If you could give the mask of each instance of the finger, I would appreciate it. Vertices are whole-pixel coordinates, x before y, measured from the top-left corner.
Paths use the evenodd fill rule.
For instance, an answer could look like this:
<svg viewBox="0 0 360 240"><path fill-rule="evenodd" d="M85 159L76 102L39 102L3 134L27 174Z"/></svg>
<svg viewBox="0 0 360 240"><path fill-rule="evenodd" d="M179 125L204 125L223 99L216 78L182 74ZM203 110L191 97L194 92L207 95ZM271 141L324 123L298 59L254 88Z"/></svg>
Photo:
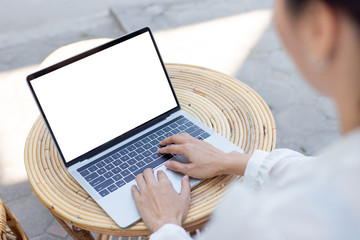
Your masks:
<svg viewBox="0 0 360 240"><path fill-rule="evenodd" d="M185 175L182 179L181 185L182 184L180 195L184 200L189 201L190 199L190 194L191 188L190 184L189 177L188 175Z"/></svg>
<svg viewBox="0 0 360 240"><path fill-rule="evenodd" d="M155 178L153 169L149 168L147 168L143 173L145 181L147 185L151 184L155 184L157 182Z"/></svg>
<svg viewBox="0 0 360 240"><path fill-rule="evenodd" d="M169 161L165 163L165 167L171 170L182 173L188 175L189 169L191 163L182 163L175 161Z"/></svg>
<svg viewBox="0 0 360 240"><path fill-rule="evenodd" d="M177 135L180 135L186 137L188 137L190 139L196 139L194 138L189 134L186 132L182 132Z"/></svg>
<svg viewBox="0 0 360 240"><path fill-rule="evenodd" d="M184 140L185 140L187 139L182 136L183 135L177 134L175 134L171 136L166 138L161 141L160 140L160 145L163 146L165 146L169 144L182 144Z"/></svg>
<svg viewBox="0 0 360 240"><path fill-rule="evenodd" d="M184 144L180 145L178 145L172 144L174 145L169 145L165 147L159 148L158 151L161 155L162 154L172 153L177 154L181 154L185 155L187 152L187 150Z"/></svg>
<svg viewBox="0 0 360 240"><path fill-rule="evenodd" d="M169 181L169 180L165 172L161 170L160 169L157 173L158 181L160 182L165 181Z"/></svg>
<svg viewBox="0 0 360 240"><path fill-rule="evenodd" d="M140 175L137 175L135 179L140 190L141 191L146 188L146 184L143 174L138 174Z"/></svg>
<svg viewBox="0 0 360 240"><path fill-rule="evenodd" d="M189 134L185 133L179 133L181 134L176 134L164 139L160 143L161 146L165 146L169 144L182 144L193 140L195 138L192 138Z"/></svg>
<svg viewBox="0 0 360 240"><path fill-rule="evenodd" d="M135 186L137 185L133 185L131 188L132 195L135 201L136 205L137 205L140 199L140 193L137 187Z"/></svg>

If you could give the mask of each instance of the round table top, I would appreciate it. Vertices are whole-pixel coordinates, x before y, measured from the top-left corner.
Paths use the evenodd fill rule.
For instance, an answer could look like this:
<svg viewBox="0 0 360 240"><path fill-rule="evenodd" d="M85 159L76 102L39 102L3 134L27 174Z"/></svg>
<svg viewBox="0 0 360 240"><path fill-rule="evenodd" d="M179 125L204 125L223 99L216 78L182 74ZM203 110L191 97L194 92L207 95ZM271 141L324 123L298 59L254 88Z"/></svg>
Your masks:
<svg viewBox="0 0 360 240"><path fill-rule="evenodd" d="M183 110L195 117L241 148L247 153L251 153L256 149L270 151L276 147L276 130L274 120L269 108L262 98L253 90L238 80L221 73L208 69L194 66L178 64L165 64ZM101 233L123 236L133 236L146 235L150 233L142 221L126 229L119 228L112 220L74 179L66 170L41 117L39 117L34 124L26 140L25 151L25 164L30 184L41 202L57 217L80 228ZM191 203L189 213L184 225L185 230L192 231L203 226L225 192L227 184L240 178L235 176L221 176L206 180L191 190ZM43 62L43 66L49 65L73 54L87 49L91 46L96 46L107 40L102 39L77 43L59 49Z"/></svg>

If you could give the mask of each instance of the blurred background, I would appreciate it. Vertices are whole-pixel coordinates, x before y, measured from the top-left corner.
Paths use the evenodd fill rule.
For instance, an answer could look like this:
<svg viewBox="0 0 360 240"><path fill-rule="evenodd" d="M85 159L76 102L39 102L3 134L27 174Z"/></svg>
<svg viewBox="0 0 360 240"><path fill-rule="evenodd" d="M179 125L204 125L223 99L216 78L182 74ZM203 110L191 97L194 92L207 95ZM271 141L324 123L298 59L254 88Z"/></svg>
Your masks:
<svg viewBox="0 0 360 240"><path fill-rule="evenodd" d="M115 38L148 25L154 32L164 63L181 63L197 65L216 70L234 77L250 86L263 97L272 111L277 127L277 147L293 149L307 155L316 155L324 146L338 138L338 121L335 109L331 101L308 87L289 58L276 35L272 21L272 0L116 0L88 1L72 0L55 1L51 0L2 0L0 11L0 196L15 214L31 239L71 239L55 220L48 210L40 203L28 183L23 161L24 144L31 127L39 114L25 81L27 75L39 69L39 64L50 54L59 47L82 40L98 38Z"/></svg>

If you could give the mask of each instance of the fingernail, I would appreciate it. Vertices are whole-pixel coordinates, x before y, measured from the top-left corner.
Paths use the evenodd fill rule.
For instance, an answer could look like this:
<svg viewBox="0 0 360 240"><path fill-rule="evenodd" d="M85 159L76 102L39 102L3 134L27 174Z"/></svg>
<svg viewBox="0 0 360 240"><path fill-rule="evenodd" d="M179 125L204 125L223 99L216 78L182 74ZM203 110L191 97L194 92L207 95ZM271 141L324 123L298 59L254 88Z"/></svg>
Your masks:
<svg viewBox="0 0 360 240"><path fill-rule="evenodd" d="M183 178L186 180L190 179L189 178L188 174L187 176L186 174Z"/></svg>
<svg viewBox="0 0 360 240"><path fill-rule="evenodd" d="M170 168L171 164L170 162L166 162L165 165L166 168Z"/></svg>

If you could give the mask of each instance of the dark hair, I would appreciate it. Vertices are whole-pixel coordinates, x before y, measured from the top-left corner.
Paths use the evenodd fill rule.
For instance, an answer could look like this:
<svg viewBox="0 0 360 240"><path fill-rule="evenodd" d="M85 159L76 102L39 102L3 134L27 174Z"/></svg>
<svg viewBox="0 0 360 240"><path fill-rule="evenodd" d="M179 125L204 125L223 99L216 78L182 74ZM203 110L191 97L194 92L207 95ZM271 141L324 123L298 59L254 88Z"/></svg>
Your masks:
<svg viewBox="0 0 360 240"><path fill-rule="evenodd" d="M294 14L298 14L302 12L302 11L306 6L306 5L312 1L321 1L335 8L337 8L341 10L346 13L353 19L360 29L360 0L286 0L287 4L289 8Z"/></svg>

